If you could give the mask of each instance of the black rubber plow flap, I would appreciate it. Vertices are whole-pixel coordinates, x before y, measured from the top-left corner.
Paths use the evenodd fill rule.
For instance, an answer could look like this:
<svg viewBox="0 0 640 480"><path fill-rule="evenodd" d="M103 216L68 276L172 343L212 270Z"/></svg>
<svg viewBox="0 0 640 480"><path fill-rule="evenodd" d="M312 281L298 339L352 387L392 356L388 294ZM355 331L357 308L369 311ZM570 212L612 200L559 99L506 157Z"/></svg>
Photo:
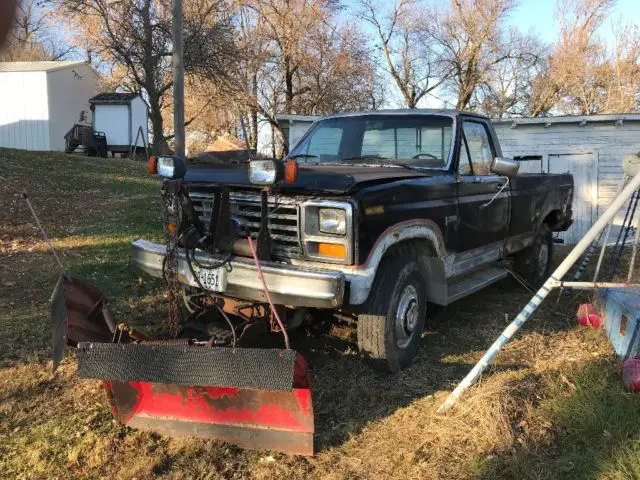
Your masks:
<svg viewBox="0 0 640 480"><path fill-rule="evenodd" d="M141 343L137 344L119 344L84 342L78 345L77 355L78 363L78 373L81 378L88 378L126 382L135 381L193 386L219 386L280 391L288 391L292 390L296 355L296 351L273 349L213 348L197 346L154 345Z"/></svg>

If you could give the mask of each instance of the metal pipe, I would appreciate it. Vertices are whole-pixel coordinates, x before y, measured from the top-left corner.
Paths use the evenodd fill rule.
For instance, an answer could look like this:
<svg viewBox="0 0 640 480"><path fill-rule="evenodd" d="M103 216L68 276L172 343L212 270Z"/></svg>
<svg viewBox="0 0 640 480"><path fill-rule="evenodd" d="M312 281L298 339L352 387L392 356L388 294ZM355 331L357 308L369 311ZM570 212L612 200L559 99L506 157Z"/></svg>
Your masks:
<svg viewBox="0 0 640 480"><path fill-rule="evenodd" d="M640 284L631 284L627 282L586 282L560 281L553 287L580 289L608 288L617 288L636 287L640 287Z"/></svg>
<svg viewBox="0 0 640 480"><path fill-rule="evenodd" d="M175 155L180 158L185 158L184 91L184 58L183 35L183 4L182 0L173 0L172 9L173 35L173 81L174 133Z"/></svg>
<svg viewBox="0 0 640 480"><path fill-rule="evenodd" d="M581 277L583 272L590 262L591 258L595 252L596 248L602 238L604 231L604 229L600 234L598 238L592 242L583 260L578 268L575 273L573 279L577 282Z"/></svg>
<svg viewBox="0 0 640 480"><path fill-rule="evenodd" d="M599 257L594 274L593 281L597 281L601 266L603 261L606 248L613 224L613 217L609 224L602 244L601 251ZM627 182L628 180L628 176L626 173L623 175L623 179L616 192L614 198L618 196Z"/></svg>
<svg viewBox="0 0 640 480"><path fill-rule="evenodd" d="M640 214L638 212L636 222L636 232L635 241L633 245L632 254L630 259L628 276L627 278L627 282L631 282L633 275L638 245L640 238Z"/></svg>
<svg viewBox="0 0 640 480"><path fill-rule="evenodd" d="M476 365L470 371L439 408L439 412L445 411L455 404L457 400L479 377L496 355L531 316L550 292L552 288L558 284L560 280L612 219L625 202L631 197L640 186L640 172L631 179L631 180L579 242L531 299L524 308L491 346Z"/></svg>

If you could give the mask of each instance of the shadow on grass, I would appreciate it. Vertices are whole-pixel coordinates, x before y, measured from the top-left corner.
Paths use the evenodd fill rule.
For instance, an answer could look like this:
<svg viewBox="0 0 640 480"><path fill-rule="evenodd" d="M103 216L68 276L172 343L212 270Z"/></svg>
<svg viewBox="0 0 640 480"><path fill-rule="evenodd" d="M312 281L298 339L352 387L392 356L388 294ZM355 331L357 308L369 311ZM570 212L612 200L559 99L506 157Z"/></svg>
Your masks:
<svg viewBox="0 0 640 480"><path fill-rule="evenodd" d="M616 358L611 358L590 364L573 374L568 374L569 380L575 387L573 394L559 393L563 386L559 383L550 385L549 400L541 403L534 415L543 417L552 425L553 437L546 447L533 444L526 449L517 444L509 451L498 454L484 464L480 478L491 479L495 478L550 479L640 478L640 398L637 394L625 393Z"/></svg>

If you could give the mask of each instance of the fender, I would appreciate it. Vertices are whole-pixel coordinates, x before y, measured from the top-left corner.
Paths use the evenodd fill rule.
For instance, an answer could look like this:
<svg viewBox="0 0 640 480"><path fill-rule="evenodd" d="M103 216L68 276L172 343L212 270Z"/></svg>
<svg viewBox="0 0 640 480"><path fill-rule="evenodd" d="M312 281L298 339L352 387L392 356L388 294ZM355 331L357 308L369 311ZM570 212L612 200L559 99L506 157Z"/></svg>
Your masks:
<svg viewBox="0 0 640 480"><path fill-rule="evenodd" d="M371 250L366 261L362 265L357 265L346 275L350 281L350 288L349 303L353 305L363 304L367 299L375 278L378 267L388 249L394 245L406 240L417 239L424 239L430 242L434 250L435 260L444 265L445 251L444 237L438 225L433 221L426 219L412 219L395 224L387 229L379 236Z"/></svg>

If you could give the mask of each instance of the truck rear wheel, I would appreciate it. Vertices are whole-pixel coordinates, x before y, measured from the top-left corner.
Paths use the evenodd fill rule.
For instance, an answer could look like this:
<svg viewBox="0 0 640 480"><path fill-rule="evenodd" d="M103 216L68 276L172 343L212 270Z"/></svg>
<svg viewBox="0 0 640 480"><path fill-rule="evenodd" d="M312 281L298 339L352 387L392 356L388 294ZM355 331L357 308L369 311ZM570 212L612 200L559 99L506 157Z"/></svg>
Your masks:
<svg viewBox="0 0 640 480"><path fill-rule="evenodd" d="M543 223L537 233L533 245L517 253L515 257L514 268L515 273L518 275L533 288L539 288L544 283L551 273L551 266L553 243L552 232L547 224Z"/></svg>
<svg viewBox="0 0 640 480"><path fill-rule="evenodd" d="M396 257L390 257L379 266L378 275L370 292L365 313L358 315L357 334L358 346L361 353L374 368L385 371L395 372L407 367L418 353L420 339L426 317L426 275L417 261Z"/></svg>

